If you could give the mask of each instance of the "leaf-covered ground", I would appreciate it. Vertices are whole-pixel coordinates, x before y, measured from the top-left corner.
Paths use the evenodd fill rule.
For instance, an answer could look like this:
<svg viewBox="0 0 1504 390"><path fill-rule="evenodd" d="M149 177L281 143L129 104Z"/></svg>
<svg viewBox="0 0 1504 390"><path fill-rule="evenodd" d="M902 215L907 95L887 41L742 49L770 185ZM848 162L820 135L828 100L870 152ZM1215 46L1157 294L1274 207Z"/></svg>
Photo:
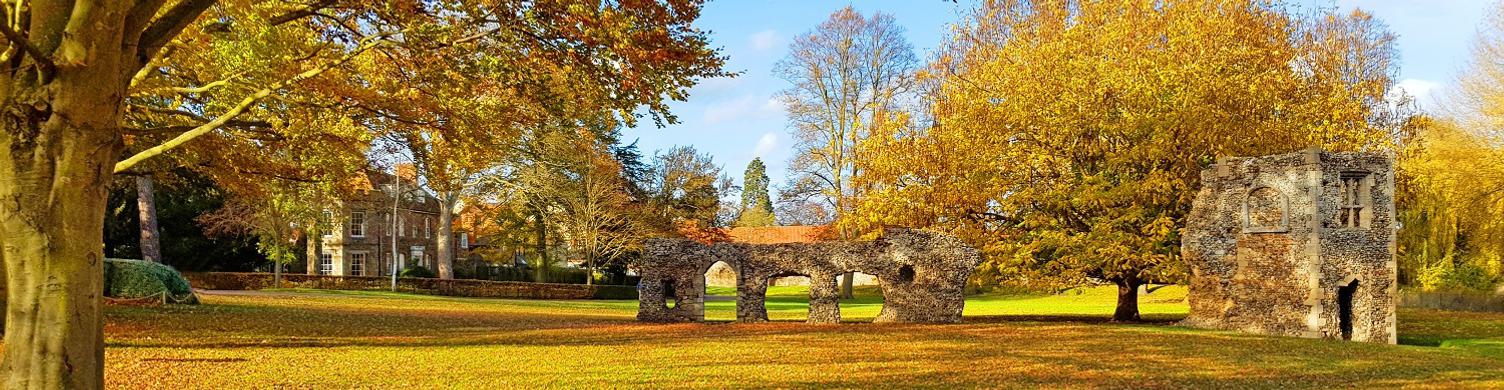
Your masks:
<svg viewBox="0 0 1504 390"><path fill-rule="evenodd" d="M966 325L807 325L799 322L644 325L633 321L636 301L535 301L470 299L366 292L294 291L202 295L204 306L114 307L107 308L106 380L111 388L345 388L652 387L656 388L875 387L1227 388L1232 387L1504 387L1504 315L1405 310L1400 317L1401 346L1255 336L1175 327L1167 323L1184 314L1183 290L1171 287L1143 296L1143 311L1157 323L1129 325L1104 322L1113 305L1113 290L1096 289L1050 296L980 296L968 301ZM796 320L805 315L801 287L771 290L768 310L775 320ZM842 302L847 320L871 319L881 304L871 290L854 301ZM733 318L733 300L709 301L707 314L713 321Z"/></svg>

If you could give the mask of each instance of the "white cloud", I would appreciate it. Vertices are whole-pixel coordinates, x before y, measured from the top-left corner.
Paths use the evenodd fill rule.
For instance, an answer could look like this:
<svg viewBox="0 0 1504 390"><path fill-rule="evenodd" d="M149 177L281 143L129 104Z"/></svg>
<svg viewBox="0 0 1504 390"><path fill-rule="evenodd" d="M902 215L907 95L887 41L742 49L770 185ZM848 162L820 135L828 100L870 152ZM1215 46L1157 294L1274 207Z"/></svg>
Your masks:
<svg viewBox="0 0 1504 390"><path fill-rule="evenodd" d="M736 99L721 101L707 106L704 111L703 120L708 124L713 124L744 120L772 119L783 113L783 105L776 99L770 98L759 102L759 97L752 95L746 95Z"/></svg>
<svg viewBox="0 0 1504 390"><path fill-rule="evenodd" d="M1432 81L1411 78L1402 80L1397 84L1398 89L1411 96L1419 107L1423 109L1434 107L1435 101L1434 92L1440 88L1440 84ZM1398 99L1396 95L1389 99Z"/></svg>
<svg viewBox="0 0 1504 390"><path fill-rule="evenodd" d="M752 157L764 157L778 146L778 134L770 132L764 134L757 143L752 152Z"/></svg>
<svg viewBox="0 0 1504 390"><path fill-rule="evenodd" d="M758 51L768 50L776 46L781 40L776 30L765 30L760 32L752 34L750 38L753 48Z"/></svg>
<svg viewBox="0 0 1504 390"><path fill-rule="evenodd" d="M1398 82L1398 87L1404 90L1409 94L1415 97L1419 101L1429 101L1432 93L1439 85L1438 83L1426 80L1416 79L1406 79Z"/></svg>

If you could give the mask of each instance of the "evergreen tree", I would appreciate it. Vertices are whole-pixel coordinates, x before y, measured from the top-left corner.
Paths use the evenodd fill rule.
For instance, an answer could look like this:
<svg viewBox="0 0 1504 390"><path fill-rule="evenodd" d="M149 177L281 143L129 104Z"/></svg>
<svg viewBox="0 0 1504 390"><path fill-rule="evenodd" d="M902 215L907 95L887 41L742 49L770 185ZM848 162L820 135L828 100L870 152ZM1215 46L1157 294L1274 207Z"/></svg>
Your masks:
<svg viewBox="0 0 1504 390"><path fill-rule="evenodd" d="M768 189L769 180L764 163L758 158L754 158L749 164L744 173L744 178L741 207L741 213L736 223L737 226L772 226L774 219L773 209Z"/></svg>

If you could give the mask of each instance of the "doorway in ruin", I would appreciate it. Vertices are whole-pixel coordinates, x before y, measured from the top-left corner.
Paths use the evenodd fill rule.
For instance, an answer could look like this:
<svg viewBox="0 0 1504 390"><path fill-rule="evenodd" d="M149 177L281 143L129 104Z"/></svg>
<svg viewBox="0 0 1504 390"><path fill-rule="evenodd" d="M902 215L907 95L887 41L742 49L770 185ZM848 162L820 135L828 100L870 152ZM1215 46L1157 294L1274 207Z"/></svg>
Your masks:
<svg viewBox="0 0 1504 390"><path fill-rule="evenodd" d="M1339 324L1342 340L1351 340L1353 332L1353 306L1354 296L1357 290L1359 282L1355 279L1348 284L1338 288L1337 295L1337 299L1339 314Z"/></svg>

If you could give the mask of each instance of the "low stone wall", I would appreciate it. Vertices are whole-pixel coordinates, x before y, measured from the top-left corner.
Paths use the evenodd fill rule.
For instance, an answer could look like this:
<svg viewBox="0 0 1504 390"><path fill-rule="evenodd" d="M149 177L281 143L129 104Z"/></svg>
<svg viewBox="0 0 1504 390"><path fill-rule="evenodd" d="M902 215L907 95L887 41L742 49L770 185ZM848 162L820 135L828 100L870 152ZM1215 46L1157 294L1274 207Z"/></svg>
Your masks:
<svg viewBox="0 0 1504 390"><path fill-rule="evenodd" d="M449 296L528 299L637 299L635 286L614 286L471 280L449 280L426 278L398 278L397 291L414 293ZM338 276L295 274L282 274L282 288L389 291L391 287L391 277L369 276ZM274 274L265 273L197 272L183 274L195 289L226 290L255 290L273 287Z"/></svg>
<svg viewBox="0 0 1504 390"><path fill-rule="evenodd" d="M1496 293L1483 291L1400 291L1400 306L1405 307L1459 311L1488 312L1504 312L1504 296Z"/></svg>

